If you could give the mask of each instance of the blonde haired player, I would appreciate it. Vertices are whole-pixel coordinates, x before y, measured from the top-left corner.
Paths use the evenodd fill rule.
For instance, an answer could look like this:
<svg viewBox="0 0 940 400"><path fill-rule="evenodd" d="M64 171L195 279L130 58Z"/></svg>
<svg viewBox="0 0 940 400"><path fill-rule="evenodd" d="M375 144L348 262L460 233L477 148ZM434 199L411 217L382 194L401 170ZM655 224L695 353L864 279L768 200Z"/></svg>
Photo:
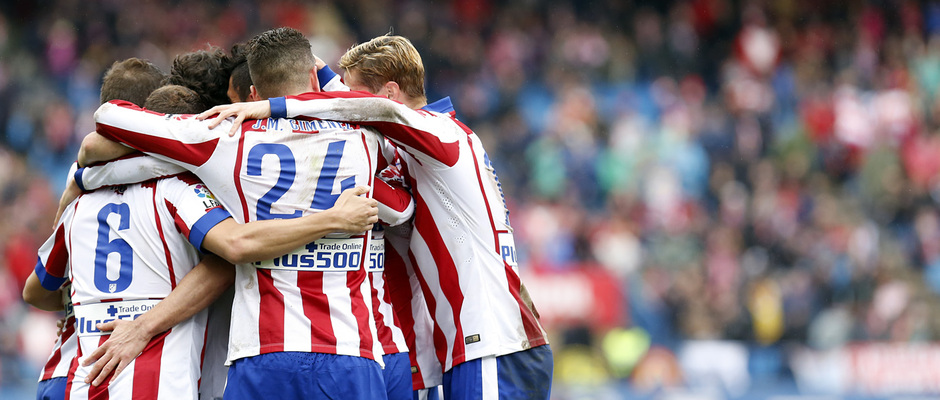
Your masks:
<svg viewBox="0 0 940 400"><path fill-rule="evenodd" d="M419 54L408 40L399 36L382 36L351 48L339 62L345 70L344 81L352 92L313 93L275 98L268 101L215 107L199 116L203 118L218 114L211 127L234 115L236 126L245 118L297 116L335 120L376 127L387 138L400 147L406 182L410 184L415 201L415 214L408 252L433 319L436 355L444 370L443 385L445 399L549 399L553 363L548 341L519 277L511 226L499 182L480 139L465 125L457 120L449 97L427 105L423 87L424 71Z"/></svg>

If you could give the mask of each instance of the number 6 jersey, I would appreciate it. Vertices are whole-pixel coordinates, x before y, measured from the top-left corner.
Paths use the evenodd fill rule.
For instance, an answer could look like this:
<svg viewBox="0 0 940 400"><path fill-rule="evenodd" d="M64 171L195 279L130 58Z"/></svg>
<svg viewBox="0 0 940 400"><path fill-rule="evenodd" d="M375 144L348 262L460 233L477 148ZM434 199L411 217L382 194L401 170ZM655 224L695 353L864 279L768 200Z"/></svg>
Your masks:
<svg viewBox="0 0 940 400"><path fill-rule="evenodd" d="M229 215L194 176L188 174L134 185L106 188L82 195L67 207L54 233L40 249L36 272L44 288L55 291L69 276L74 314L74 331L78 338L78 359L73 359L69 369L67 389L69 399L104 398L146 398L163 399L196 398L205 331L206 315L204 311L152 339L141 355L111 383L92 388L83 381L92 367L80 367L78 363L110 337L97 329L96 324L116 319L134 319L164 298L199 261L198 249L206 232Z"/></svg>

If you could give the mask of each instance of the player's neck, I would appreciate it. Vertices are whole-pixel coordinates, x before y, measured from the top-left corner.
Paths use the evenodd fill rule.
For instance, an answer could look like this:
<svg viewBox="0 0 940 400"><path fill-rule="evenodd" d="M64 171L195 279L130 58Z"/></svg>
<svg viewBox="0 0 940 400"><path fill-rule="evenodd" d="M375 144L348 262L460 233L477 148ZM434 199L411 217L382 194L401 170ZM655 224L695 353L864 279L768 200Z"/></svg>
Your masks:
<svg viewBox="0 0 940 400"><path fill-rule="evenodd" d="M426 106L427 102L425 98L418 98L406 97L402 99L402 103L412 109L420 109Z"/></svg>

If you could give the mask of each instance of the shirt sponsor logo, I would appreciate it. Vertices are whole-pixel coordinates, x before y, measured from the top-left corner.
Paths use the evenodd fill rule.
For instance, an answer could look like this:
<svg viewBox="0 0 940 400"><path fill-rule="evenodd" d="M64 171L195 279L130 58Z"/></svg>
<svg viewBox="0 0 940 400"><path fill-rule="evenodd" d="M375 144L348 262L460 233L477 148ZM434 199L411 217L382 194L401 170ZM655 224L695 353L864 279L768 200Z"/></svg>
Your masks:
<svg viewBox="0 0 940 400"><path fill-rule="evenodd" d="M367 271L379 273L384 272L385 251L384 230L378 223L373 227L372 238L369 244L369 257L367 263Z"/></svg>
<svg viewBox="0 0 940 400"><path fill-rule="evenodd" d="M346 238L342 239L322 238L288 254L274 259L252 263L256 268L302 271L318 271L322 272L339 271L353 271L361 269L362 253L364 242L364 238Z"/></svg>
<svg viewBox="0 0 940 400"><path fill-rule="evenodd" d="M161 300L157 299L146 299L144 300L135 300L127 301L76 305L73 307L76 319L76 328L77 332L80 337L89 336L98 336L109 335L111 332L101 332L96 325L100 323L104 323L120 319L133 320L152 308Z"/></svg>

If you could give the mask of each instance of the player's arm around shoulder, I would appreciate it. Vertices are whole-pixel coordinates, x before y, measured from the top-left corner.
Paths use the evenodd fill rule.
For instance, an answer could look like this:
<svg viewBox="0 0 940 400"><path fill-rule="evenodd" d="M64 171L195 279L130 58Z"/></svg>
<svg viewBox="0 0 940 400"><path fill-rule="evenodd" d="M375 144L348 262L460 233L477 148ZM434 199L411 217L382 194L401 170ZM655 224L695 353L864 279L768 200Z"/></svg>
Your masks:
<svg viewBox="0 0 940 400"><path fill-rule="evenodd" d="M85 136L78 153L77 159L80 166L87 166L95 163L113 160L123 156L137 151L120 143L119 143L106 138L96 132L91 132Z"/></svg>
<svg viewBox="0 0 940 400"><path fill-rule="evenodd" d="M206 152L205 147L197 150L187 148L187 145L204 145L218 140L220 132L227 131L230 127L227 123L223 123L222 130L216 131L205 122L192 115L163 114L143 109L131 103L119 101L114 101L100 105L95 114L96 132L106 138L148 153L159 154L173 160L201 165L194 159Z"/></svg>
<svg viewBox="0 0 940 400"><path fill-rule="evenodd" d="M229 137L235 136L245 121L267 118L271 116L271 108L268 100L236 103L215 106L200 114L196 115L196 120L203 121L213 117L207 124L208 129L215 129L222 126L221 131L228 132Z"/></svg>
<svg viewBox="0 0 940 400"><path fill-rule="evenodd" d="M368 193L369 188L361 186L344 190L331 209L296 218L264 220L240 224L229 217L208 230L202 243L203 248L233 263L238 264L267 260L283 255L332 233L358 234L371 230L373 224L378 222L378 208L376 200L362 196Z"/></svg>
<svg viewBox="0 0 940 400"><path fill-rule="evenodd" d="M100 165L88 166L78 169L72 174L70 182L74 182L81 191L92 191L107 186L138 183L154 179L163 178L183 173L188 170L183 166L140 153L136 153L124 158L117 159Z"/></svg>

